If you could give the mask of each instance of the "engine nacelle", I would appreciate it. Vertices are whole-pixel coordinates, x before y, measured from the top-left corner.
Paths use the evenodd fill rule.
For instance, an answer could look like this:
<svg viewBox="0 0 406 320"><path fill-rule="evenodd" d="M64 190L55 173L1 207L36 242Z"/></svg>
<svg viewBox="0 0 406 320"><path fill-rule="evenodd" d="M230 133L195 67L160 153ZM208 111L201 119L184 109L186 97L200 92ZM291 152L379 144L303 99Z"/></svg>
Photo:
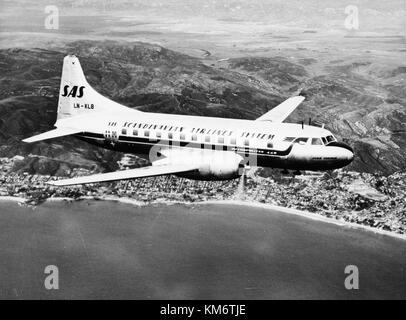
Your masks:
<svg viewBox="0 0 406 320"><path fill-rule="evenodd" d="M195 165L197 169L195 171L177 174L178 176L188 178L199 180L226 180L236 178L241 175L240 170L242 165L243 159L240 155L230 151L219 151L202 149L186 150L161 150L160 154L164 157L152 163L153 165L168 164L180 164Z"/></svg>
<svg viewBox="0 0 406 320"><path fill-rule="evenodd" d="M209 156L202 159L203 160L200 166L198 171L201 179L208 179L223 180L237 178L240 174L240 169L243 159L240 155L230 152L219 152L217 151Z"/></svg>

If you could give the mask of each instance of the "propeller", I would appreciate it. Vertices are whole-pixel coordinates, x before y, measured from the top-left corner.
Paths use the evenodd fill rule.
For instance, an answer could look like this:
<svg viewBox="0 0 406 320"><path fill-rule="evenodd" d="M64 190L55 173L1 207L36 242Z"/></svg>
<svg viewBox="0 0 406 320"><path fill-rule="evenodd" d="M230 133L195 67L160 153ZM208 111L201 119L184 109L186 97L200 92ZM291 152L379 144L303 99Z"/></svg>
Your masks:
<svg viewBox="0 0 406 320"><path fill-rule="evenodd" d="M240 167L241 173L240 180L235 194L235 198L238 200L244 200L245 196L245 180L247 167L243 165L243 166Z"/></svg>

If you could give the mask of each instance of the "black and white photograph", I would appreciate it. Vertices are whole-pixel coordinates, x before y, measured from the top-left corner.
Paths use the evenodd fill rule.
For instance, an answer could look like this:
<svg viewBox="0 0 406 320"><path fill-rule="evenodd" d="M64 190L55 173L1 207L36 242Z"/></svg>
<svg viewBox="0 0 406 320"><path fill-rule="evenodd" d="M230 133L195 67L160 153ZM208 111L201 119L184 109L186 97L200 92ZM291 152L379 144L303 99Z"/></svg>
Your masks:
<svg viewBox="0 0 406 320"><path fill-rule="evenodd" d="M0 0L0 300L125 300L160 301L149 312L164 319L250 317L250 301L267 300L406 300L406 1L395 0Z"/></svg>

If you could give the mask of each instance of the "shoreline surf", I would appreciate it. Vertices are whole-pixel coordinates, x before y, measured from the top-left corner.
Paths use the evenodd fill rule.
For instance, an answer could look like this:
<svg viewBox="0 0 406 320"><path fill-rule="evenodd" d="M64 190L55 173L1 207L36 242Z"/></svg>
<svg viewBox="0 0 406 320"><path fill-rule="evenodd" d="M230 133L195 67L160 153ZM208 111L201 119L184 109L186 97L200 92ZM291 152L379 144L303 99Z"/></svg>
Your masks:
<svg viewBox="0 0 406 320"><path fill-rule="evenodd" d="M77 199L62 197L51 197L46 199L46 202L63 202L61 201L74 202L83 200L98 201L109 201L132 205L140 207L142 206L157 205L172 205L179 204L188 206L195 205L233 205L260 208L267 210L272 210L295 215L322 222L333 224L344 227L366 230L377 234L384 235L404 240L406 240L406 234L402 234L390 231L380 229L369 226L328 217L319 214L301 210L269 204L252 202L248 202L241 200L212 200L196 202L166 201L159 201L151 203L144 202L125 197L116 197L112 196L102 197L85 196ZM0 201L10 201L20 203L25 203L27 199L22 197L4 196L0 196Z"/></svg>

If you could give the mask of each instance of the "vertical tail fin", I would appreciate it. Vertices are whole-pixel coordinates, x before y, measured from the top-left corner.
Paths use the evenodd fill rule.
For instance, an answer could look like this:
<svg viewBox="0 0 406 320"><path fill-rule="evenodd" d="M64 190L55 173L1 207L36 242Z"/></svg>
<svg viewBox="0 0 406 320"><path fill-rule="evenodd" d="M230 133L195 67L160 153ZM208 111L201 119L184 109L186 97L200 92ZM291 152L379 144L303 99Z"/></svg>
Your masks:
<svg viewBox="0 0 406 320"><path fill-rule="evenodd" d="M64 58L62 74L60 87L58 107L57 120L73 117L85 114L89 114L103 112L107 112L111 113L119 111L117 110L125 111L132 110L128 108L104 97L94 90L88 83L83 72L78 58L73 55L69 55Z"/></svg>

